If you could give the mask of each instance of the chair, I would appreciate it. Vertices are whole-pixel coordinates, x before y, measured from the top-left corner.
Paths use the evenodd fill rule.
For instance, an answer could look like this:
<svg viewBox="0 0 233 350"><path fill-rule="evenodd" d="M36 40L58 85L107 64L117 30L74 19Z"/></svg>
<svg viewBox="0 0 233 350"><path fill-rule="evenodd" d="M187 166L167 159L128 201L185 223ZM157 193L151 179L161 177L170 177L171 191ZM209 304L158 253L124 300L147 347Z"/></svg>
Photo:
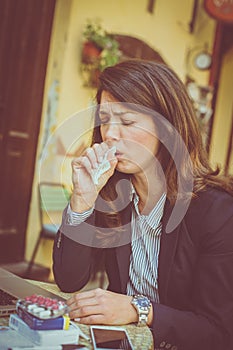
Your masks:
<svg viewBox="0 0 233 350"><path fill-rule="evenodd" d="M31 258L26 272L26 276L30 276L32 268L39 246L42 239L47 239L54 240L56 234L61 222L62 218L62 213L68 202L70 196L67 190L63 184L45 182L41 182L38 186L38 195L40 215L40 223L41 227L39 235Z"/></svg>

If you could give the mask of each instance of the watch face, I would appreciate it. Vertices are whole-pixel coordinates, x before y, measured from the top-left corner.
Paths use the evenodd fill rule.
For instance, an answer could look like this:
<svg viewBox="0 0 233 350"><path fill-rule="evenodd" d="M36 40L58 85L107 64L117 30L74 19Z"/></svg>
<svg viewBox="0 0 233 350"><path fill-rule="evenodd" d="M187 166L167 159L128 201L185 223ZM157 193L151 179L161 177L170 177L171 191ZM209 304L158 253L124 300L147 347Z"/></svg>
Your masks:
<svg viewBox="0 0 233 350"><path fill-rule="evenodd" d="M137 302L138 306L143 307L148 307L150 304L150 302L148 298L146 297L139 297L137 300Z"/></svg>

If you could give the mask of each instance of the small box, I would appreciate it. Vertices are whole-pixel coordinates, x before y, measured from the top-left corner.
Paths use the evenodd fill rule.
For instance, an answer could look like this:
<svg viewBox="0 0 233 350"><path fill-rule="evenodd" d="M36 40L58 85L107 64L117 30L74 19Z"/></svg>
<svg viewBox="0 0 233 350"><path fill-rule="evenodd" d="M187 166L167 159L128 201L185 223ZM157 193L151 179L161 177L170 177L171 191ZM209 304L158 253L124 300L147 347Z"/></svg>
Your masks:
<svg viewBox="0 0 233 350"><path fill-rule="evenodd" d="M42 346L54 346L64 344L78 344L79 338L79 334L80 334L78 326L76 327L72 323L67 331L62 329L58 330L34 330L29 327L19 316L15 314L10 314L9 327L17 331L17 332L33 342L34 344Z"/></svg>
<svg viewBox="0 0 233 350"><path fill-rule="evenodd" d="M65 315L54 319L43 320L36 317L28 313L25 309L18 305L16 310L18 315L31 329L38 330L48 330L63 329L67 330L69 327L70 323L70 319L69 317Z"/></svg>

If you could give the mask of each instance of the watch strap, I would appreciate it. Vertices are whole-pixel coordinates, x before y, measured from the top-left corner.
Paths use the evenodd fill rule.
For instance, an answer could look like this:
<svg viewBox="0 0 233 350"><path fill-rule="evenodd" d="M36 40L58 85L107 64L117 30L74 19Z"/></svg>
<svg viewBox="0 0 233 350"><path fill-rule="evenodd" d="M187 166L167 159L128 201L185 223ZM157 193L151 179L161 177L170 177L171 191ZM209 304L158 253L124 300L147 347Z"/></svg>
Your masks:
<svg viewBox="0 0 233 350"><path fill-rule="evenodd" d="M137 312L138 316L138 326L143 326L147 325L148 317L150 311L151 303L150 301L146 296L142 295L134 295L131 302L135 308ZM140 301L142 301L143 299L143 305L140 305Z"/></svg>

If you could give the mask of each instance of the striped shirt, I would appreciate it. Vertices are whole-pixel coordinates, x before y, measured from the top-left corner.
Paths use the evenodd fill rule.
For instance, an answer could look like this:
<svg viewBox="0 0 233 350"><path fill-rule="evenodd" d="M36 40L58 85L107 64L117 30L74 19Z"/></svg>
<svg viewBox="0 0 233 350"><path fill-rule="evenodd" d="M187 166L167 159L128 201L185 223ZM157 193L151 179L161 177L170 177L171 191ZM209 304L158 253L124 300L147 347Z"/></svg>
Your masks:
<svg viewBox="0 0 233 350"><path fill-rule="evenodd" d="M79 213L72 211L72 210L69 203L66 210L65 208L64 215L65 213L65 224L72 225L70 226L75 226L80 224L84 222L92 213L94 211L94 207L88 210L83 213Z"/></svg>
<svg viewBox="0 0 233 350"><path fill-rule="evenodd" d="M127 286L127 295L144 294L152 301L159 302L158 285L158 261L160 246L160 240L162 227L161 220L163 213L166 197L165 193L161 196L156 205L148 215L141 215L138 208L139 198L132 185L132 190L131 199L133 203L132 210L131 226L132 234L132 240L131 245L132 249L132 253L130 257L129 280ZM94 207L83 213L79 213L73 212L69 205L68 205L65 217L65 223L69 225L78 225L83 222L92 214Z"/></svg>
<svg viewBox="0 0 233 350"><path fill-rule="evenodd" d="M160 240L162 227L161 220L163 213L166 197L165 193L162 195L156 205L148 215L142 215L139 213L138 206L139 198L133 188L133 205L131 226L132 228L132 243L131 241L132 253L130 258L129 279L127 286L127 294L129 295L142 294L147 296L150 300L159 303L158 284L158 261L160 246Z"/></svg>

